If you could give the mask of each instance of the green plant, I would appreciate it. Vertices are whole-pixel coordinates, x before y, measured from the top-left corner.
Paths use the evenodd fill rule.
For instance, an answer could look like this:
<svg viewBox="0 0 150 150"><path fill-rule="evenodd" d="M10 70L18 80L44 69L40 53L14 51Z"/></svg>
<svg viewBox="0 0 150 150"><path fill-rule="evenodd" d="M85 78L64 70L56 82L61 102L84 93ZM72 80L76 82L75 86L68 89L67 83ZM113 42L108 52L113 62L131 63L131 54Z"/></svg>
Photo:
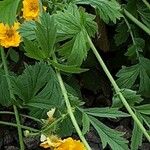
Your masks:
<svg viewBox="0 0 150 150"><path fill-rule="evenodd" d="M114 0L96 0L50 1L45 1L40 1L40 6L44 5L47 6L47 12L40 10L40 15L37 21L32 20L23 22L19 31L23 41L19 48L28 57L35 61L35 65L30 65L26 64L22 74L18 75L8 70L7 61L4 52L4 48L0 47L2 62L0 73L0 84L2 88L0 90L1 105L6 106L13 106L15 112L0 112L0 114L15 114L17 124L0 121L1 124L14 126L18 128L20 145L20 149L23 150L24 146L21 128L26 129L31 131L30 135L38 135L43 134L47 136L50 134L56 134L62 136L71 136L72 132L76 132L84 144L87 150L92 150L84 136L90 129L90 124L94 127L100 137L103 147L110 146L112 150L125 150L129 149L127 140L123 138L124 133L119 132L109 127L102 123L101 118L110 118L127 117L131 116L134 122L131 141L131 149L136 150L142 143L143 134L150 143L150 135L146 129L150 127L149 118L150 113L149 110L150 106L145 99L150 99L150 68L149 70L150 60L146 56L147 51L145 51L149 44L145 39L150 37L150 23L148 18L150 13L149 4L146 0L140 1L133 0L123 5ZM81 68L89 53L91 49L112 85L114 90L113 103L111 107L93 108L85 109L79 93L66 83L64 76L75 73L78 74L88 71L88 69ZM106 23L117 24L115 39L116 47L128 43L127 52L124 52L132 65L122 68L116 75L118 79L116 81L106 66L98 51L92 41L92 39L98 31L98 27L95 21L95 14ZM18 1L9 2L9 0L0 1L1 6L0 21L11 25L16 19L17 7L19 12L21 6ZM29 110L31 116L26 116L38 122L43 126L41 130L34 129L21 125L20 118L17 107L20 109L25 108ZM54 115L55 120L51 122L42 122L38 119L46 118L46 112L53 108L57 109ZM93 7L93 14L87 13L85 5ZM7 54L12 58L17 55L10 48ZM125 107L128 113L123 112L119 109ZM10 6L12 12L9 18L9 12ZM65 131L64 126L68 126L69 129ZM145 37L140 37L142 32ZM136 5L137 9L132 9ZM127 40L131 38L132 42ZM60 125L62 128L60 132ZM137 136L139 137L137 142Z"/></svg>

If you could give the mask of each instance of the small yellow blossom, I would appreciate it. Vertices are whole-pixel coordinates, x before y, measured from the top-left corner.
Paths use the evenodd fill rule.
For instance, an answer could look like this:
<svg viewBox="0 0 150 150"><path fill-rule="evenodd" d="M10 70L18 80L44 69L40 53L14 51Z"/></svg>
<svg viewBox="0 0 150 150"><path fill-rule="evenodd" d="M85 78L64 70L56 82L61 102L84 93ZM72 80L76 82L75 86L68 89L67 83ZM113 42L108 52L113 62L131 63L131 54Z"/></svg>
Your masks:
<svg viewBox="0 0 150 150"><path fill-rule="evenodd" d="M46 140L44 135L41 135L41 137L42 143L40 145L41 147L46 148L54 148L59 147L59 146L62 142L62 140L55 135L52 135L48 137L47 136ZM45 141L43 141L44 138Z"/></svg>
<svg viewBox="0 0 150 150"><path fill-rule="evenodd" d="M61 144L57 147L53 150L86 150L86 149L83 144L83 143L78 140L75 140L69 137L69 138L63 140Z"/></svg>
<svg viewBox="0 0 150 150"><path fill-rule="evenodd" d="M37 19L37 18L39 15L40 11L39 0L23 0L23 18L25 18L27 20Z"/></svg>
<svg viewBox="0 0 150 150"><path fill-rule="evenodd" d="M14 25L12 26L10 26L6 24L0 23L0 45L6 47L4 48L13 47L18 47L21 41L21 37L18 31L17 31L19 28L20 24L18 23L14 23Z"/></svg>

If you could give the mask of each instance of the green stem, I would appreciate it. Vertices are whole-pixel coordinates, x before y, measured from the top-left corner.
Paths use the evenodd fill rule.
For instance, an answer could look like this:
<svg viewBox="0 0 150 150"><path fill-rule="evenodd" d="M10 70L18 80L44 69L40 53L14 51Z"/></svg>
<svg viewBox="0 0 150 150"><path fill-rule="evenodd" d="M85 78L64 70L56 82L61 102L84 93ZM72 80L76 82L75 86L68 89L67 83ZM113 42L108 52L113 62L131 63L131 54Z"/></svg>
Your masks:
<svg viewBox="0 0 150 150"><path fill-rule="evenodd" d="M6 78L8 85L9 92L10 94L10 98L14 100L15 100L15 97L12 91L11 82L9 76L9 74L7 66L5 57L4 50L2 47L0 47L1 55L4 68ZM20 125L20 123L18 111L16 106L14 104L13 107L15 115L17 125L19 138L20 150L24 150L25 149L24 146L22 132Z"/></svg>
<svg viewBox="0 0 150 150"><path fill-rule="evenodd" d="M142 0L143 2L149 9L150 11L150 5L146 0Z"/></svg>
<svg viewBox="0 0 150 150"><path fill-rule="evenodd" d="M28 130L34 132L39 132L39 130L29 127L22 125L20 125L20 127L26 130ZM7 125L7 126L18 127L17 124L12 123L3 121L0 121L0 124Z"/></svg>
<svg viewBox="0 0 150 150"><path fill-rule="evenodd" d="M63 116L59 118L53 122L49 125L48 125L42 130L41 131L42 133L47 132L53 127L55 127L53 126L57 124L62 120L63 120L65 116Z"/></svg>
<svg viewBox="0 0 150 150"><path fill-rule="evenodd" d="M133 111L126 100L121 92L121 90L118 86L110 73L101 57L98 52L91 40L89 36L88 35L88 40L91 48L93 51L93 52L95 55L101 66L109 79L114 88L116 93L120 98L120 99L129 113L132 117L133 119L137 124L142 131L145 136L148 140L150 143L150 137L146 130L142 124L134 113Z"/></svg>
<svg viewBox="0 0 150 150"><path fill-rule="evenodd" d="M68 96L67 91L64 84L60 73L59 70L56 69L56 73L60 86L62 93L63 94L66 105L68 112L68 113L75 128L80 138L84 144L87 150L91 150L91 149L85 138L82 133L80 128L79 127L79 126L73 113L73 112ZM56 62L57 62L55 55L54 57L53 57Z"/></svg>
<svg viewBox="0 0 150 150"><path fill-rule="evenodd" d="M42 121L41 120L34 117L28 116L29 115L20 114L20 116L31 119L37 122L42 123ZM15 113L14 112L6 111L0 111L0 114L7 114L14 115Z"/></svg>
<svg viewBox="0 0 150 150"><path fill-rule="evenodd" d="M133 15L126 10L125 9L123 10L125 15L133 22L138 26L149 35L150 35L150 29L142 23L136 19Z"/></svg>

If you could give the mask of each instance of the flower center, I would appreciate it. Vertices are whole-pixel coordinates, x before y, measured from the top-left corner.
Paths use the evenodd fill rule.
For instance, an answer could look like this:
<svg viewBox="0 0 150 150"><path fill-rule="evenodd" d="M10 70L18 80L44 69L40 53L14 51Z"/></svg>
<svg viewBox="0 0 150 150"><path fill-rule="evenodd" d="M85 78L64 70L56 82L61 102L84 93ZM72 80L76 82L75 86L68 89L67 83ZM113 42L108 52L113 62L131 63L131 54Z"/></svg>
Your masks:
<svg viewBox="0 0 150 150"><path fill-rule="evenodd" d="M31 2L30 5L30 11L36 11L38 8L37 4L35 2Z"/></svg>
<svg viewBox="0 0 150 150"><path fill-rule="evenodd" d="M14 36L14 30L12 29L10 29L6 31L6 35L9 39L10 38Z"/></svg>

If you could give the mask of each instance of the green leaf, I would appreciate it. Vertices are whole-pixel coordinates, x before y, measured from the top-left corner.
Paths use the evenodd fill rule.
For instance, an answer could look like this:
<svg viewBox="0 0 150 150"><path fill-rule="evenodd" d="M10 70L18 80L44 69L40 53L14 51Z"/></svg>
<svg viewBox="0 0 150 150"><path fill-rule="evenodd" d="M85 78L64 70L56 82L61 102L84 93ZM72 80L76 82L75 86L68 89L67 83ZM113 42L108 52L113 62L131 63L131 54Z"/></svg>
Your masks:
<svg viewBox="0 0 150 150"><path fill-rule="evenodd" d="M89 115L97 117L102 117L111 118L126 117L130 116L126 113L120 111L119 112L117 108L111 108L108 107L104 108L93 108L83 109L84 112Z"/></svg>
<svg viewBox="0 0 150 150"><path fill-rule="evenodd" d="M5 74L3 70L1 68L0 71L0 88L1 86L0 91L0 103L2 106L6 106L7 107L11 105L11 101L10 94L8 88L9 90L8 86Z"/></svg>
<svg viewBox="0 0 150 150"><path fill-rule="evenodd" d="M143 39L139 38L135 38L134 41L135 39L135 44L130 46L128 49L128 50L125 54L126 57L127 55L130 59L137 58L137 53L142 52L143 52L144 47L145 45L145 41Z"/></svg>
<svg viewBox="0 0 150 150"><path fill-rule="evenodd" d="M150 97L150 70L149 68L150 64L150 60L143 57L139 57L139 61L140 60L138 64L128 67L124 67L118 72L116 76L120 78L118 79L117 80L117 84L118 84L120 88L132 88L132 87L139 76L140 81L139 82L139 93L142 95L146 97Z"/></svg>
<svg viewBox="0 0 150 150"><path fill-rule="evenodd" d="M87 69L83 69L76 66L72 66L60 64L53 61L51 61L51 63L53 66L59 70L64 71L62 72L73 73L81 73L89 70Z"/></svg>
<svg viewBox="0 0 150 150"><path fill-rule="evenodd" d="M114 38L115 40L116 45L118 46L126 42L129 36L129 32L127 32L128 30L128 28L124 21L123 21L119 24L118 25L116 29L116 32L118 33L116 33Z"/></svg>
<svg viewBox="0 0 150 150"><path fill-rule="evenodd" d="M150 117L146 115L141 114L142 117L144 122L145 122L145 123L149 128L150 130Z"/></svg>
<svg viewBox="0 0 150 150"><path fill-rule="evenodd" d="M149 8L145 7L145 4L142 2L138 1L137 4L137 11L139 14L141 18L141 19L145 25L149 28L150 28L150 12Z"/></svg>
<svg viewBox="0 0 150 150"><path fill-rule="evenodd" d="M123 89L122 92L123 95L129 104L130 106L134 106L137 102L138 104L143 100L140 95L137 94L137 92L129 89ZM113 98L113 102L112 107L119 108L120 108L124 106L121 101L118 95L114 95Z"/></svg>
<svg viewBox="0 0 150 150"><path fill-rule="evenodd" d="M85 134L89 132L90 128L90 123L88 115L86 113L82 113L82 127L83 125L82 133Z"/></svg>
<svg viewBox="0 0 150 150"><path fill-rule="evenodd" d="M48 113L49 109L44 109L32 107L29 107L30 113L29 111L29 115L39 119L46 119L47 117L47 111Z"/></svg>
<svg viewBox="0 0 150 150"><path fill-rule="evenodd" d="M91 123L98 133L99 137L100 136L102 143L104 149L107 145L108 143L109 145L110 146L112 150L128 150L128 146L127 144L128 142L122 137L124 133L119 132L108 127L101 122L95 118L91 116L89 116L90 121Z"/></svg>
<svg viewBox="0 0 150 150"><path fill-rule="evenodd" d="M20 1L21 0L2 0L4 1L0 1L0 22L6 23L10 25L11 25L15 22L16 18L16 16L18 5Z"/></svg>
<svg viewBox="0 0 150 150"><path fill-rule="evenodd" d="M150 64L150 60L145 58L140 58L140 65L139 63L140 67L139 66L140 70L140 84L139 91L142 95L146 97L150 97L150 70L149 68Z"/></svg>
<svg viewBox="0 0 150 150"><path fill-rule="evenodd" d="M10 59L16 63L19 61L19 55L14 49L10 48L9 51L9 55Z"/></svg>
<svg viewBox="0 0 150 150"><path fill-rule="evenodd" d="M114 21L112 22L116 23L116 20L121 18L122 16L121 12L120 11L121 9L119 4L114 0L77 0L75 1L79 4L88 4L95 8L95 10L96 8L101 18L107 23L110 21Z"/></svg>
<svg viewBox="0 0 150 150"><path fill-rule="evenodd" d="M26 21L22 24L21 25L21 29L20 27L19 31L22 37L27 39L30 40L35 40L36 39L36 35L35 32L36 26L35 21Z"/></svg>
<svg viewBox="0 0 150 150"><path fill-rule="evenodd" d="M22 101L22 104L25 106L36 107L42 109L49 109L53 107L57 107L55 108L61 107L62 103L62 95L59 87L58 82L56 79L54 71L47 64L43 63L36 63L35 65L31 66L27 66L22 75L19 75L16 80L14 80L13 84L14 94L18 96Z"/></svg>
<svg viewBox="0 0 150 150"><path fill-rule="evenodd" d="M61 12L59 11L55 16L56 23L58 28L57 35L58 41L68 40L60 47L59 53L64 57L64 58L68 60L68 64L71 65L75 65L80 66L87 56L87 51L89 48L87 37L87 33L91 36L93 36L97 30L97 28L96 23L92 20L94 19L93 15L85 13L82 9L79 10L77 6L72 4L71 4L63 11L65 12Z"/></svg>
<svg viewBox="0 0 150 150"><path fill-rule="evenodd" d="M37 60L41 60L46 58L46 57L41 49L40 50L37 42L35 42L31 41L26 38L24 38L24 43L25 47L24 48L26 52L25 55L29 57Z"/></svg>
<svg viewBox="0 0 150 150"><path fill-rule="evenodd" d="M135 109L139 112L146 115L150 115L150 104L146 104L144 105L136 106Z"/></svg>
<svg viewBox="0 0 150 150"><path fill-rule="evenodd" d="M46 58L49 58L53 52L54 50L54 46L56 38L56 27L54 23L54 17L49 15L50 14L44 13L43 13L40 19L41 22L36 22L36 30L35 30L38 43L40 47Z"/></svg>
<svg viewBox="0 0 150 150"><path fill-rule="evenodd" d="M131 88L135 82L139 74L140 70L138 63L137 65L135 65L128 67L122 67L122 69L118 72L116 76L120 78L118 79L117 80L117 84L118 84L120 88Z"/></svg>
<svg viewBox="0 0 150 150"><path fill-rule="evenodd" d="M143 134L141 130L136 123L135 121L134 123L134 127L132 132L131 145L131 150L138 150L139 146L143 145L142 144L142 140ZM140 114L137 112L135 113L138 118L143 125L143 121Z"/></svg>

